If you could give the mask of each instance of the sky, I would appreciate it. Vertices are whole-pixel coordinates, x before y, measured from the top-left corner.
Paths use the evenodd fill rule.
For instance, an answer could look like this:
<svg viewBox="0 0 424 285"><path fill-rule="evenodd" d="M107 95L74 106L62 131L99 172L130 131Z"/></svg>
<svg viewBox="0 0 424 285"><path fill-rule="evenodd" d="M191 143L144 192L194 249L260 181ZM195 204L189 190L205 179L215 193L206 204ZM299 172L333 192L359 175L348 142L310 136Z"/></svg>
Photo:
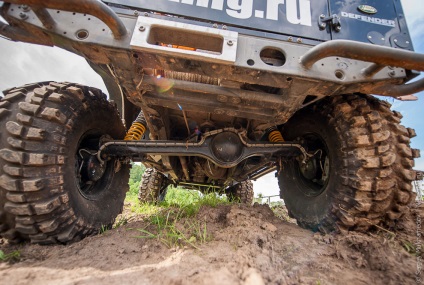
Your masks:
<svg viewBox="0 0 424 285"><path fill-rule="evenodd" d="M83 58L61 49L8 41L0 37L0 90L20 86L24 84L42 81L63 81L74 82L86 85L97 87L107 93L106 88L101 78L91 69ZM413 102L403 102L392 99L387 99L392 105L392 109L401 112L404 116L401 124L415 129L417 133L417 137L413 138L410 146L421 150L422 156L424 156L424 91L418 94L419 101ZM424 15L423 17L424 4L424 0L401 0L403 6L413 43L415 51L424 54ZM278 195L279 192L277 180L273 172L261 178L254 182L255 196L260 193L265 196ZM420 158L415 161L416 164L415 169L424 170L424 158ZM424 77L422 74L419 78Z"/></svg>

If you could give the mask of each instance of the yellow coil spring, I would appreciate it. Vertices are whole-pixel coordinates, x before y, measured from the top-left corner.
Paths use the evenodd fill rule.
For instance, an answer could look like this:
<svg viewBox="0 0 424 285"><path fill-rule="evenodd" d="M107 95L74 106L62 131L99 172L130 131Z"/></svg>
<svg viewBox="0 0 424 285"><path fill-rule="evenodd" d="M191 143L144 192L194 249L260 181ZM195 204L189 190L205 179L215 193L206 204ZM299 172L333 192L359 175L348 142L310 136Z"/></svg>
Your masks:
<svg viewBox="0 0 424 285"><path fill-rule="evenodd" d="M131 126L126 135L124 139L125 140L140 140L143 136L144 132L145 134L146 129L145 125L139 122L134 122Z"/></svg>
<svg viewBox="0 0 424 285"><path fill-rule="evenodd" d="M280 131L276 130L274 130L269 133L268 138L270 142L277 143L284 142L284 140Z"/></svg>

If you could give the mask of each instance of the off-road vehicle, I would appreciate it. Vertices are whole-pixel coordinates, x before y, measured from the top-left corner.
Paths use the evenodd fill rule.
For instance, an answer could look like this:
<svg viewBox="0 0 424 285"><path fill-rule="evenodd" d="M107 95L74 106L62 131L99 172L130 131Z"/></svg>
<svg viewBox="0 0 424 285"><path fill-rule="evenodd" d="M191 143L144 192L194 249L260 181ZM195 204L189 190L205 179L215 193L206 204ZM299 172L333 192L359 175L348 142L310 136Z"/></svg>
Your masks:
<svg viewBox="0 0 424 285"><path fill-rule="evenodd" d="M391 111L389 104L368 94L401 98L424 89L424 79L407 84L424 66L424 56L414 52L400 1L270 0L9 0L0 2L1 15L7 21L0 24L0 34L11 40L62 48L84 57L105 82L110 100L100 90L75 83L40 82L6 90L0 102L0 234L11 241L25 239L37 243L66 243L97 232L103 226L110 226L122 209L129 176L130 161L143 162L148 168L140 188L140 200L161 200L169 183L202 190L226 193L233 199L248 203L252 200L252 180L276 170L281 193L290 214L303 227L324 232L339 230L363 230L380 223L391 224L401 217L413 197L411 181L415 179L414 160L420 153L408 146L415 132L400 125L401 114Z"/></svg>

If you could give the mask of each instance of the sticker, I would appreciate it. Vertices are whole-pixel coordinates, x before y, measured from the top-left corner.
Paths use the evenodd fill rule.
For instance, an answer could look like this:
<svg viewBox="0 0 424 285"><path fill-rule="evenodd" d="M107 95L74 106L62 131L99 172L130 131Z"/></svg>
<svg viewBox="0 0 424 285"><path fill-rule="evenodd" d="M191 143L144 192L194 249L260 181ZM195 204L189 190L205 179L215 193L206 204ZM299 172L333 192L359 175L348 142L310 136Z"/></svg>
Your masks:
<svg viewBox="0 0 424 285"><path fill-rule="evenodd" d="M376 14L378 12L377 9L372 6L368 5L360 5L359 7L358 5L358 10L364 13L369 14Z"/></svg>
<svg viewBox="0 0 424 285"><path fill-rule="evenodd" d="M379 18L362 15L352 13L342 12L341 11L341 16L345 18L355 19L361 21L370 23L380 25L391 27L396 27L396 22L393 20Z"/></svg>
<svg viewBox="0 0 424 285"><path fill-rule="evenodd" d="M195 0L169 0L167 1L188 5L224 11L228 16L239 19L263 18L264 19L278 21L284 6L286 11L285 15L289 23L294 24L308 26L312 26L312 17L311 0ZM266 2L266 8L259 10L255 9L255 2Z"/></svg>

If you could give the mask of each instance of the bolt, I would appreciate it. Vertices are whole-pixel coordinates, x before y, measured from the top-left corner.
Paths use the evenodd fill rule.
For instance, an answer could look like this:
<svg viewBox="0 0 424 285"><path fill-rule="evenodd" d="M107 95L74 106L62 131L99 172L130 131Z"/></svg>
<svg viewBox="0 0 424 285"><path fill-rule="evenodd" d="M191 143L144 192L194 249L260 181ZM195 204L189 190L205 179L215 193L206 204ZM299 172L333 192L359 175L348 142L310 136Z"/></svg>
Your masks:
<svg viewBox="0 0 424 285"><path fill-rule="evenodd" d="M223 30L227 30L228 29L226 25L223 25L222 28Z"/></svg>
<svg viewBox="0 0 424 285"><path fill-rule="evenodd" d="M325 23L321 23L319 26L321 30L322 28L322 30L326 28L326 24Z"/></svg>
<svg viewBox="0 0 424 285"><path fill-rule="evenodd" d="M406 44L410 44L410 42L408 41L406 41Z"/></svg>
<svg viewBox="0 0 424 285"><path fill-rule="evenodd" d="M136 10L133 12L135 16L139 16L139 12Z"/></svg>
<svg viewBox="0 0 424 285"><path fill-rule="evenodd" d="M302 43L302 39L300 38L298 38L297 41L298 43Z"/></svg>
<svg viewBox="0 0 424 285"><path fill-rule="evenodd" d="M223 95L218 95L217 98L218 101L221 102L227 102L228 100L227 96Z"/></svg>
<svg viewBox="0 0 424 285"><path fill-rule="evenodd" d="M228 40L230 41L227 41L227 43L229 46L233 46L233 44L234 44L232 40Z"/></svg>
<svg viewBox="0 0 424 285"><path fill-rule="evenodd" d="M397 73L393 70L389 71L388 75L391 77L395 76L396 74Z"/></svg>
<svg viewBox="0 0 424 285"><path fill-rule="evenodd" d="M369 39L372 39L372 36L368 36Z"/></svg>
<svg viewBox="0 0 424 285"><path fill-rule="evenodd" d="M341 27L340 26L336 26L335 28L336 32L340 32L341 31Z"/></svg>
<svg viewBox="0 0 424 285"><path fill-rule="evenodd" d="M30 7L27 5L22 5L22 9L25 13L26 12L30 11Z"/></svg>
<svg viewBox="0 0 424 285"><path fill-rule="evenodd" d="M22 12L19 14L20 18L24 20L28 18L28 15L25 13Z"/></svg>
<svg viewBox="0 0 424 285"><path fill-rule="evenodd" d="M145 27L144 26L140 26L139 29L139 31L144 32L145 31Z"/></svg>
<svg viewBox="0 0 424 285"><path fill-rule="evenodd" d="M148 17L149 15L146 11L144 14L145 17Z"/></svg>
<svg viewBox="0 0 424 285"><path fill-rule="evenodd" d="M324 13L323 15L322 13L320 16L321 19L324 19L325 17Z"/></svg>
<svg viewBox="0 0 424 285"><path fill-rule="evenodd" d="M214 23L213 26L213 28L218 28L218 24L216 23Z"/></svg>
<svg viewBox="0 0 424 285"><path fill-rule="evenodd" d="M292 42L293 40L292 36L291 38L290 36L288 39L289 42Z"/></svg>
<svg viewBox="0 0 424 285"><path fill-rule="evenodd" d="M394 39L394 42L397 43L399 41L396 39Z"/></svg>
<svg viewBox="0 0 424 285"><path fill-rule="evenodd" d="M232 98L231 101L232 104L240 104L241 103L241 99L236 97L234 98Z"/></svg>

